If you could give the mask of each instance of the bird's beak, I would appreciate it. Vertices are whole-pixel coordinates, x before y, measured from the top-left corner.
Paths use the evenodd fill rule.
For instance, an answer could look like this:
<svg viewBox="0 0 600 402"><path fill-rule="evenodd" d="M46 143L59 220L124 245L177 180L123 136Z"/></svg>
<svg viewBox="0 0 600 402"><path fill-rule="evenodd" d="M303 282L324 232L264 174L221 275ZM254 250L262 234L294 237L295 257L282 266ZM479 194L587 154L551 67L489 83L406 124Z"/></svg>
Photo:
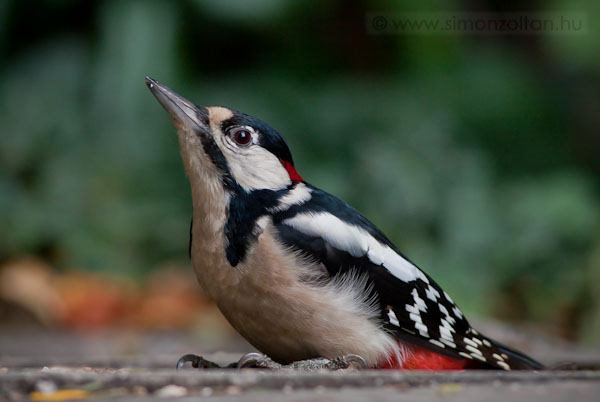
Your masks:
<svg viewBox="0 0 600 402"><path fill-rule="evenodd" d="M208 119L208 112L206 108L195 105L166 86L149 77L145 77L145 83L158 101L172 117L178 123L192 129L204 132L208 131L207 123Z"/></svg>

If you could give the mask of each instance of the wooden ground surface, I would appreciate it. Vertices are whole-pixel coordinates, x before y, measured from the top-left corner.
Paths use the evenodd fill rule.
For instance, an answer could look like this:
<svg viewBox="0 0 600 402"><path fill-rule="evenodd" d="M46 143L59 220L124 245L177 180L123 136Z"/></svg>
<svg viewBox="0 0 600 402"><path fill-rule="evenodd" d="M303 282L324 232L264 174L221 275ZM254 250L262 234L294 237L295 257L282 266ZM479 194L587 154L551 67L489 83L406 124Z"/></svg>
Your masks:
<svg viewBox="0 0 600 402"><path fill-rule="evenodd" d="M538 338L523 333L492 325L486 332L528 352L555 369L537 372L508 372L486 371L452 372L411 372L375 370L324 372L277 371L250 369L198 370L190 367L177 371L173 368L179 356L188 353L197 353L223 364L235 361L251 348L237 339L199 339L193 335L178 333L142 333L130 331L116 331L84 334L50 332L40 329L18 330L0 330L0 400L52 400L74 398L95 400L140 401L177 399L182 400L243 401L409 401L600 401L600 351L576 347L562 342Z"/></svg>

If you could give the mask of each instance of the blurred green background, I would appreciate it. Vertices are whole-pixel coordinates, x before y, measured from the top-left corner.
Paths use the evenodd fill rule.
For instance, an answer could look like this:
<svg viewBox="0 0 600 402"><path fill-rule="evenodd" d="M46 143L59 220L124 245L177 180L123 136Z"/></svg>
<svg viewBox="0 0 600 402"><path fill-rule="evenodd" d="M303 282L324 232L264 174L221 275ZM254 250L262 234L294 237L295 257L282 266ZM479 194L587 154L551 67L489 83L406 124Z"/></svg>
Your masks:
<svg viewBox="0 0 600 402"><path fill-rule="evenodd" d="M292 149L297 168L306 180L344 199L376 223L407 255L440 283L468 314L522 322L577 342L600 345L600 45L597 4L591 1L331 1L239 0L149 1L1 0L0 11L0 262L4 264L26 255L36 256L59 272L75 269L142 280L159 266L176 261L192 272L186 257L191 206L189 186L181 164L175 133L168 116L143 84L146 74L164 83L198 104L228 106L261 118L280 131ZM452 10L496 12L572 10L588 14L589 33L579 35L367 35L364 17L370 12L435 12Z"/></svg>

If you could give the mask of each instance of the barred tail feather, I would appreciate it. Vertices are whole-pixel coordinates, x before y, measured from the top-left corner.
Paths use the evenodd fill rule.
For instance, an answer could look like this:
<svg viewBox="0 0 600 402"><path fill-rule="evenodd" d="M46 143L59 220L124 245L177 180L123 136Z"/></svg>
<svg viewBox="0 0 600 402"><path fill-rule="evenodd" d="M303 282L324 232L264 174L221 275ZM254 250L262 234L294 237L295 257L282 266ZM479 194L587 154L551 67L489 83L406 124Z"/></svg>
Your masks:
<svg viewBox="0 0 600 402"><path fill-rule="evenodd" d="M496 350L498 355L502 354L505 357L501 364L496 365L473 359L467 359L453 358L419 346L398 342L404 345L405 355L399 358L398 354L391 354L388 360L378 368L385 369L424 370L454 370L477 369L500 369L523 370L540 370L544 369L543 365L529 357L523 354L495 341L490 340L492 347Z"/></svg>
<svg viewBox="0 0 600 402"><path fill-rule="evenodd" d="M508 347L496 341L490 340L493 345L498 348L500 352L509 357L506 360L512 370L543 370L544 366L540 363L528 356L522 353Z"/></svg>

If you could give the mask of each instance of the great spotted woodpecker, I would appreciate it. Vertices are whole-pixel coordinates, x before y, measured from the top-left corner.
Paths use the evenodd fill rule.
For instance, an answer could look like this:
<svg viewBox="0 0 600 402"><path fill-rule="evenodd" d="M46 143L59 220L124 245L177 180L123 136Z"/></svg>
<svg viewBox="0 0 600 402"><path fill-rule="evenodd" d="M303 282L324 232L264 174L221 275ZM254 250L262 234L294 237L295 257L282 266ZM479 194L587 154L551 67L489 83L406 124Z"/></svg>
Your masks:
<svg viewBox="0 0 600 402"><path fill-rule="evenodd" d="M305 181L296 170L291 154L281 135L267 124L251 116L223 107L198 107L148 76L145 83L159 102L170 114L177 129L181 154L191 185L193 204L193 218L190 233L190 254L200 286L215 302L234 328L253 345L279 363L322 357L330 359L346 355L359 355L368 367L416 369L462 369L466 368L537 369L543 368L538 362L483 335L471 327L450 296L412 262L371 222L345 202Z"/></svg>

